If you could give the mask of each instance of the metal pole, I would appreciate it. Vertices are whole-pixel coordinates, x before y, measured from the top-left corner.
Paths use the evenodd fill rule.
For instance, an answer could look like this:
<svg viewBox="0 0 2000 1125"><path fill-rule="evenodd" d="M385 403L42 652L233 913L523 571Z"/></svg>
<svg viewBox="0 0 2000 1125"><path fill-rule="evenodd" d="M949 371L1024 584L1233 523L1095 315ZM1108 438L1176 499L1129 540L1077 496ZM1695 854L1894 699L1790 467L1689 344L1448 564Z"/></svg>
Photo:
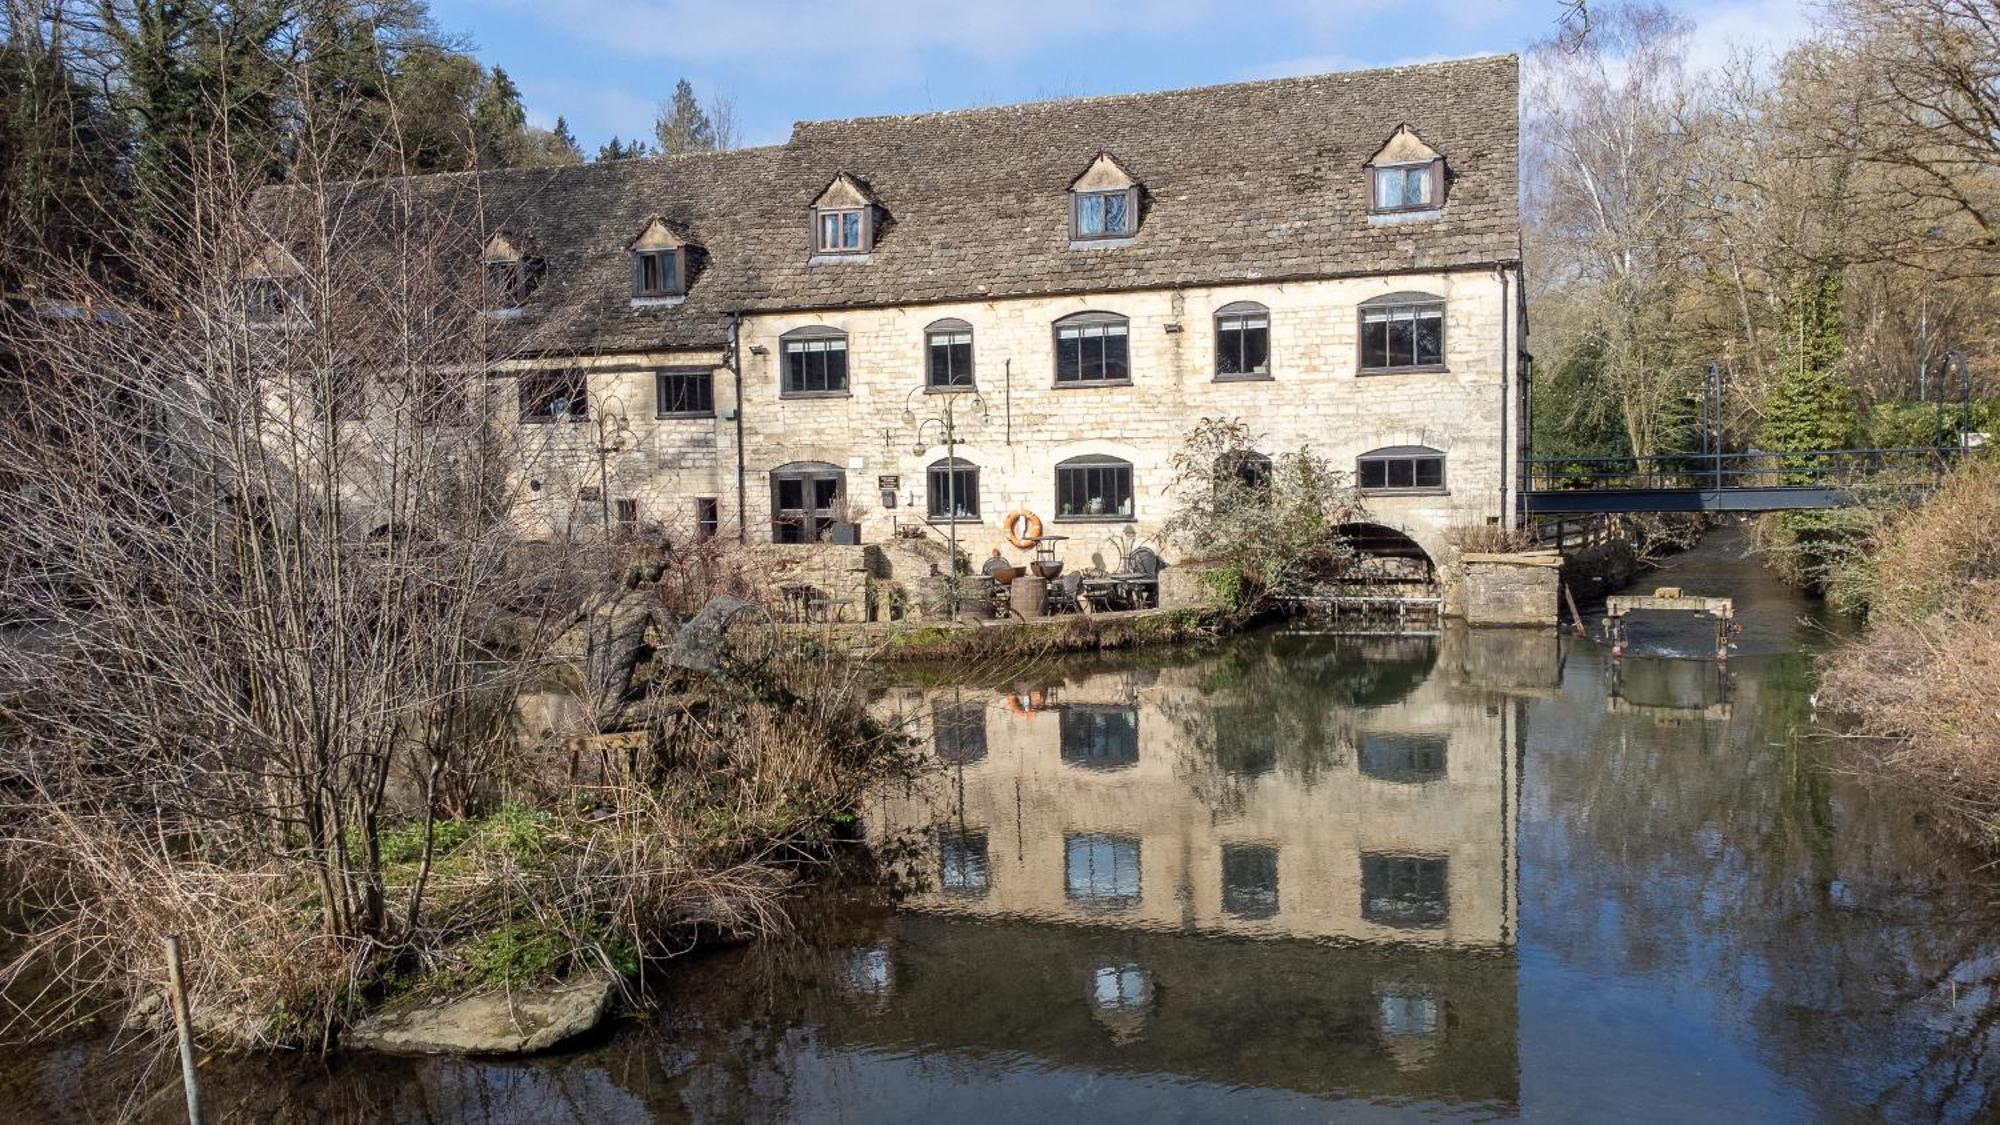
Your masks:
<svg viewBox="0 0 2000 1125"><path fill-rule="evenodd" d="M164 940L169 976L169 997L175 1021L184 1088L190 1125L202 1125L201 1101L190 1015L182 968L180 937L177 933L169 933Z"/></svg>
<svg viewBox="0 0 2000 1125"><path fill-rule="evenodd" d="M947 450L946 466L948 537L948 587L951 600L951 620L957 620L960 610L960 588L957 570L957 527L955 493L955 430L952 417L953 404L948 398L943 405L944 432Z"/></svg>

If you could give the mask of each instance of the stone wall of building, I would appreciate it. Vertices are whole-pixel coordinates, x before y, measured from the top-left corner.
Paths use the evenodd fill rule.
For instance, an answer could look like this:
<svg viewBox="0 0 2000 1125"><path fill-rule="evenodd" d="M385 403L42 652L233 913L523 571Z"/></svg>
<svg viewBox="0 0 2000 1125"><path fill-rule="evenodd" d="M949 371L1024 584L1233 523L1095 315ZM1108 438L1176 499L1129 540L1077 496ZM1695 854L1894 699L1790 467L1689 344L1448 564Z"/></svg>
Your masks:
<svg viewBox="0 0 2000 1125"><path fill-rule="evenodd" d="M1259 436L1258 450L1272 457L1308 446L1350 471L1358 455L1387 446L1428 446L1446 455L1446 488L1431 493L1368 496L1374 522L1405 532L1450 572L1453 529L1509 520L1515 402L1510 398L1515 290L1512 277L1473 271L752 316L741 323L743 401L719 352L632 354L563 363L587 368L594 423L524 426L523 481L551 529L579 517L588 525L620 499L635 500L641 521L691 535L697 497L716 500L721 534L734 537L739 509L752 542L771 539L772 469L795 462L826 462L844 471L848 507L868 543L892 542L912 522L926 523L926 468L947 456L941 422L948 408L958 437L956 456L979 467L979 519L958 523L960 548L976 562L996 546L1021 559L1004 540L1003 519L1016 508L1037 513L1049 533L1069 536L1062 553L1069 565L1115 569L1135 543L1160 547L1161 526L1173 509L1170 460L1201 418L1240 418ZM1358 375L1359 303L1405 290L1445 299L1445 371ZM1054 321L1084 311L1113 312L1129 318L1130 386L1060 387L1054 383ZM1054 509L1057 463L1086 454L1116 457L1132 464L1134 509L1129 518L1058 518ZM817 325L848 335L849 392L831 397L789 397L781 394L785 332ZM1217 380L1215 310L1242 300L1270 309L1270 378ZM949 317L971 323L978 396L925 391L926 325ZM712 365L716 413L706 418L656 418L655 372L663 366ZM744 451L744 496L735 490L738 426ZM932 523L928 537L942 540L944 526ZM506 410L511 387L496 396Z"/></svg>

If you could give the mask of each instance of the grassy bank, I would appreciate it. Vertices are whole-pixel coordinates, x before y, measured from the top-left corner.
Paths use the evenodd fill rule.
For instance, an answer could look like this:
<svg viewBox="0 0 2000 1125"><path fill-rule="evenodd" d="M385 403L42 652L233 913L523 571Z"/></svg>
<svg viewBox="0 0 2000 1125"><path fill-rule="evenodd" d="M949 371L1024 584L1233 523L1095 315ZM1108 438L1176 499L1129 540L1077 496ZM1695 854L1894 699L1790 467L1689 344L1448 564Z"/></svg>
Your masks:
<svg viewBox="0 0 2000 1125"><path fill-rule="evenodd" d="M1827 657L1820 700L1862 733L1887 739L1886 763L1936 795L1959 823L1994 846L2000 846L2000 679L2000 487L2000 459L1988 456L1966 460L1925 504L1883 516L1828 574L1828 589L1845 606L1867 613L1866 630Z"/></svg>
<svg viewBox="0 0 2000 1125"><path fill-rule="evenodd" d="M51 1031L93 1018L116 1021L158 996L166 981L158 951L164 934L180 933L188 950L192 1010L208 1044L318 1047L339 1042L342 1027L390 1001L609 974L626 979L708 941L762 936L785 926L783 896L841 849L862 790L902 764L900 737L874 721L845 661L786 647L712 677L661 665L644 686L634 728L612 735L518 733L510 748L485 760L486 774L460 805L426 817L413 777L393 778L376 842L384 901L394 905L382 940L358 942L329 932L322 923L322 884L294 841L277 837L260 849L210 850L199 834L176 828L172 809L79 821L60 808L23 801L2 857L23 921L10 973L55 983L23 1012L35 1027ZM356 831L344 851L359 856L368 846Z"/></svg>

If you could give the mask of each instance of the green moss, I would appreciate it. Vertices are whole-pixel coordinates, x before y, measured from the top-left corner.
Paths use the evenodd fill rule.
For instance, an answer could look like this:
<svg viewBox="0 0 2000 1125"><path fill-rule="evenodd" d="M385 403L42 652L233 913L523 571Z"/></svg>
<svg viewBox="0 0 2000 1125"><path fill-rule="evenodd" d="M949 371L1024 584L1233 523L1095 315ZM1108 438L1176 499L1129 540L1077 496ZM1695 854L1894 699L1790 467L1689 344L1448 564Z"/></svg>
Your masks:
<svg viewBox="0 0 2000 1125"><path fill-rule="evenodd" d="M467 983L481 985L537 983L555 979L568 963L574 949L568 936L533 921L523 921L510 924L482 935L467 950Z"/></svg>
<svg viewBox="0 0 2000 1125"><path fill-rule="evenodd" d="M416 862L422 857L426 826L419 820L383 833L380 843L383 863L391 865ZM463 819L449 819L435 822L432 829L432 853L434 859L447 855L456 849L472 836L474 829L473 823Z"/></svg>

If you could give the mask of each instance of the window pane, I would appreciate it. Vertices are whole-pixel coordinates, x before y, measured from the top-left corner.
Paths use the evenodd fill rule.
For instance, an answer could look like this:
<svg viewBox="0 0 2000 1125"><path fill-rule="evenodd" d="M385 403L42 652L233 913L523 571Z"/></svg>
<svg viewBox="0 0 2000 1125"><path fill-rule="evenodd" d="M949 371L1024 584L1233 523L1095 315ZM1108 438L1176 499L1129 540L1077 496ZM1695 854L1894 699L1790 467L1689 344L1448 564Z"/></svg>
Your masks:
<svg viewBox="0 0 2000 1125"><path fill-rule="evenodd" d="M1414 486L1414 462L1407 459L1397 459L1386 462L1388 477L1388 488L1406 488Z"/></svg>
<svg viewBox="0 0 2000 1125"><path fill-rule="evenodd" d="M859 212L850 211L841 214L841 247L847 249L859 249L861 242L860 230L861 216Z"/></svg>
<svg viewBox="0 0 2000 1125"><path fill-rule="evenodd" d="M823 512L834 507L840 493L840 483L838 479L821 477L812 480L814 505L815 510Z"/></svg>
<svg viewBox="0 0 2000 1125"><path fill-rule="evenodd" d="M985 705L975 700L950 703L938 703L933 705L933 736L934 750L939 760L956 765L969 765L985 758L988 752Z"/></svg>
<svg viewBox="0 0 2000 1125"><path fill-rule="evenodd" d="M1376 171L1374 178L1376 189L1376 205L1378 209L1393 209L1403 205L1403 195L1404 179L1392 169L1381 169Z"/></svg>
<svg viewBox="0 0 2000 1125"><path fill-rule="evenodd" d="M1269 346L1267 321L1262 317L1248 320L1242 333L1242 373L1264 374L1269 372Z"/></svg>
<svg viewBox="0 0 2000 1125"><path fill-rule="evenodd" d="M1431 180L1429 166L1404 169L1404 198L1407 205L1419 205L1428 203L1430 199L1430 186Z"/></svg>
<svg viewBox="0 0 2000 1125"><path fill-rule="evenodd" d="M675 255L669 252L662 252L656 256L657 288L660 292L670 293L678 289L678 284Z"/></svg>
<svg viewBox="0 0 2000 1125"><path fill-rule="evenodd" d="M1364 317L1361 329L1362 345L1362 367L1367 368L1381 368L1389 365L1387 326L1386 314L1370 313Z"/></svg>
<svg viewBox="0 0 2000 1125"><path fill-rule="evenodd" d="M844 340L826 341L825 362L824 389L838 391L847 389L847 346Z"/></svg>
<svg viewBox="0 0 2000 1125"><path fill-rule="evenodd" d="M1104 207L1104 233L1125 233L1130 231L1127 193L1119 192L1101 196Z"/></svg>
<svg viewBox="0 0 2000 1125"><path fill-rule="evenodd" d="M1243 337L1242 321L1234 318L1218 321L1218 347L1217 374L1244 374L1243 359Z"/></svg>
<svg viewBox="0 0 2000 1125"><path fill-rule="evenodd" d="M1442 309L1434 307L1416 309L1414 324L1414 362L1421 365L1442 364L1442 328L1443 320Z"/></svg>
<svg viewBox="0 0 2000 1125"><path fill-rule="evenodd" d="M1387 473L1386 462L1378 460L1363 460L1359 466L1360 487L1365 489L1386 487Z"/></svg>
<svg viewBox="0 0 2000 1125"><path fill-rule="evenodd" d="M1415 461L1415 481L1417 487L1428 488L1436 488L1443 487L1443 477L1444 463L1442 458L1422 458Z"/></svg>
<svg viewBox="0 0 2000 1125"><path fill-rule="evenodd" d="M1104 339L1101 329L1093 327L1084 331L1081 343L1081 364L1079 376L1082 381L1100 381L1105 378L1105 360Z"/></svg>
<svg viewBox="0 0 2000 1125"><path fill-rule="evenodd" d="M1432 734L1406 734L1363 731L1359 740L1359 766L1361 774L1377 779L1402 783L1422 783L1444 778L1446 771L1448 740L1445 736Z"/></svg>
<svg viewBox="0 0 2000 1125"><path fill-rule="evenodd" d="M1388 366L1405 366L1413 363L1414 345L1413 315L1407 310L1396 310L1387 323L1387 346Z"/></svg>
<svg viewBox="0 0 2000 1125"><path fill-rule="evenodd" d="M1057 349L1057 381L1074 381L1081 378L1081 347L1080 332L1075 329L1065 329L1058 332Z"/></svg>
<svg viewBox="0 0 2000 1125"><path fill-rule="evenodd" d="M1077 197L1077 234L1082 235L1097 235L1103 233L1105 220L1103 196L1094 194L1082 194Z"/></svg>
<svg viewBox="0 0 2000 1125"><path fill-rule="evenodd" d="M805 482L799 478L780 478L777 483L778 487L778 506L781 511L795 512L803 510L805 506Z"/></svg>
<svg viewBox="0 0 2000 1125"><path fill-rule="evenodd" d="M1108 326L1104 339L1103 377L1108 380L1124 380L1130 378L1128 356L1129 339L1124 325Z"/></svg>

